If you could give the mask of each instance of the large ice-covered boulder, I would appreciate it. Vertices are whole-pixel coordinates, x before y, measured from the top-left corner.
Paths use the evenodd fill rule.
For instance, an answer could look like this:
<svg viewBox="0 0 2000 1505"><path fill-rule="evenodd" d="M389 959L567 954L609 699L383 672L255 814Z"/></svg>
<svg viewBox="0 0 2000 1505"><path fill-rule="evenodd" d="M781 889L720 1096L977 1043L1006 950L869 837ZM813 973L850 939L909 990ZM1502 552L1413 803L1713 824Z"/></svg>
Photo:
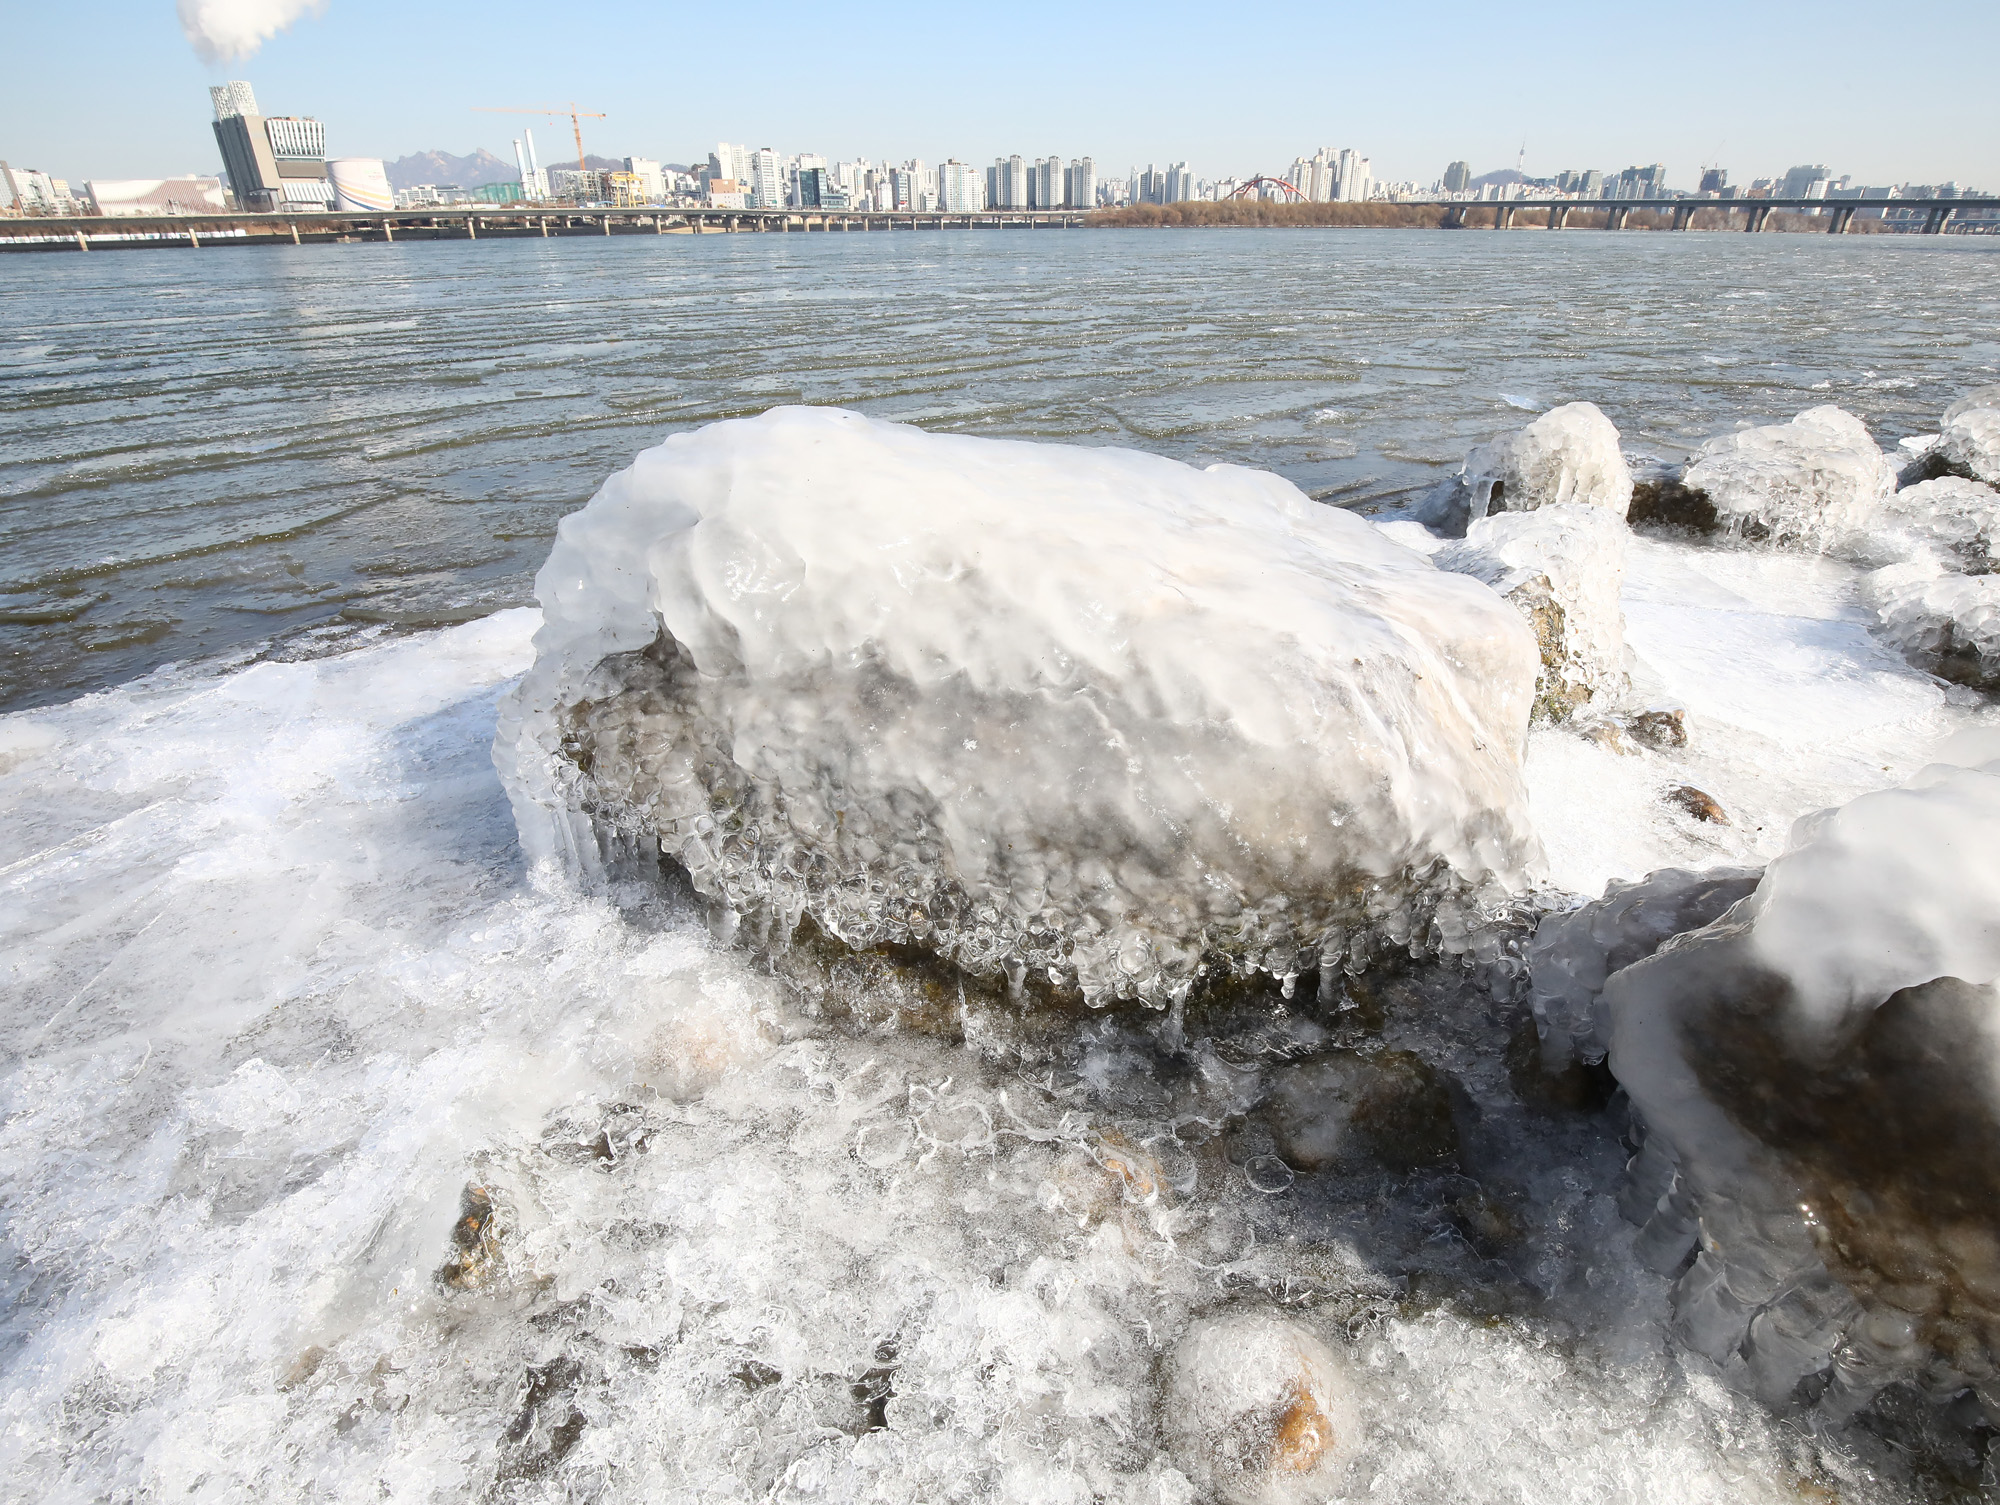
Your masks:
<svg viewBox="0 0 2000 1505"><path fill-rule="evenodd" d="M1582 400L1553 408L1516 432L1499 437L1473 450L1464 467L1464 484L1469 490L1470 516L1474 519L1504 511L1526 511L1553 505L1582 504L1604 509L1623 520L1631 500L1634 482L1615 425L1595 404Z"/></svg>
<svg viewBox="0 0 2000 1505"><path fill-rule="evenodd" d="M1621 516L1607 507L1572 502L1550 504L1529 512L1504 512L1472 521L1465 538L1444 544L1431 555L1437 567L1479 578L1517 608L1535 632L1541 661L1534 711L1541 720L1564 721L1595 699L1618 695L1625 687L1623 616L1620 599L1629 535Z"/></svg>
<svg viewBox="0 0 2000 1505"><path fill-rule="evenodd" d="M1933 452L1941 463L1966 475L1994 485L2000 485L2000 383L1980 388L1951 405L1945 412L1937 446Z"/></svg>
<svg viewBox="0 0 2000 1505"><path fill-rule="evenodd" d="M1947 680L1985 690L2000 690L2000 574L1962 574L1944 570L1934 559L1920 558L1873 571L1861 580L1860 596L1875 612L1881 633L1912 663Z"/></svg>
<svg viewBox="0 0 2000 1505"><path fill-rule="evenodd" d="M1893 492L1897 471L1858 418L1835 406L1825 405L1802 412L1789 423L1750 428L1708 440L1680 480L1679 490L1714 511L1714 526L1743 537L1819 549L1828 538L1864 525L1881 499Z"/></svg>
<svg viewBox="0 0 2000 1505"><path fill-rule="evenodd" d="M851 946L917 945L976 975L1038 978L1090 1000L1173 1001L1206 964L1294 973L1360 956L1383 938L1421 948L1467 933L1480 896L1513 888L1536 855L1519 768L1537 667L1531 633L1499 598L1266 473L1222 465L1205 470L1128 451L941 436L832 409L785 408L673 437L609 480L586 508L566 519L536 585L545 613L533 667L504 707L494 750L529 854L589 870L619 844L666 853L720 913L779 945L804 915Z"/></svg>
<svg viewBox="0 0 2000 1505"><path fill-rule="evenodd" d="M1611 976L1602 993L1611 1031L1610 1063L1645 1131L1627 1209L1645 1222L1640 1255L1669 1273L1695 1255L1674 1289L1680 1336L1774 1403L1815 1402L1849 1413L1891 1382L1908 1381L1941 1398L2000 1378L2000 833L2000 749L1988 734L1962 765L1938 763L1907 783L1803 820L1747 900Z"/></svg>

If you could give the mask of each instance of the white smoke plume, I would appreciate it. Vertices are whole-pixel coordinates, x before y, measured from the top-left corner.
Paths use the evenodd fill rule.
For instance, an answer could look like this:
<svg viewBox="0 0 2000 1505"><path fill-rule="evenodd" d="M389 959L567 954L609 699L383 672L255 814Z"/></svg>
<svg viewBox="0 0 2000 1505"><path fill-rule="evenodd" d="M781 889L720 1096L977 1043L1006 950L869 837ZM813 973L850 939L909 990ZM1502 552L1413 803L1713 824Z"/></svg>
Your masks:
<svg viewBox="0 0 2000 1505"><path fill-rule="evenodd" d="M321 12L326 0L177 0L178 15L185 33L199 55L209 63L232 62L252 57L266 41L284 31L305 14Z"/></svg>

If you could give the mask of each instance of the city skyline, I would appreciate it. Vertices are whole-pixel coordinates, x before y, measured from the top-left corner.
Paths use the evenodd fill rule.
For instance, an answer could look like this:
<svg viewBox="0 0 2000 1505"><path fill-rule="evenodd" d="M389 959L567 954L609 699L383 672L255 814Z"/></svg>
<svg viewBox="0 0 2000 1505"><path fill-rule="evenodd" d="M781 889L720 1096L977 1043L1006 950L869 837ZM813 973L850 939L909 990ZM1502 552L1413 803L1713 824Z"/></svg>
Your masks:
<svg viewBox="0 0 2000 1505"><path fill-rule="evenodd" d="M241 62L204 64L165 0L138 8L86 1L22 18L15 31L31 53L86 58L101 82L85 91L67 69L20 78L0 111L0 156L71 178L210 173L220 164L204 118L184 105L211 85L241 76L291 111L326 121L330 152L389 158L427 150L509 152L510 129L475 106L577 102L608 117L588 122L584 146L594 154L685 161L719 138L838 158L986 161L1012 154L1090 154L1105 179L1144 164L1190 161L1205 178L1281 170L1312 142L1353 141L1373 157L1376 179L1432 181L1461 158L1478 174L1522 164L1531 176L1663 161L1671 184L1693 188L1702 168L1720 162L1738 183L1819 161L1864 183L2000 180L2000 141L1977 120L1971 90L1915 86L1928 67L1921 47L1868 44L1879 27L1856 5L1814 11L1809 38L1790 34L1799 14L1783 8L1700 8L1647 44L1620 56L1621 22L1592 20L1608 55L1578 54L1559 67L1541 41L1466 5L1432 5L1394 19L1269 5L1246 25L1184 8L1110 10L1062 20L1081 69L1020 69L992 50L953 48L964 23L898 4L844 12L839 25L804 7L762 4L740 13L752 32L782 40L738 65L670 21L613 0L599 0L560 25L516 4L394 13L377 0L331 0ZM1950 31L1965 46L2000 39L2000 22L1984 8L1937 0L1906 11L1904 36ZM1149 68L1122 59L1116 42L1171 32L1186 63ZM1624 73L1616 115L1578 103ZM1556 5L1540 12L1556 30L1588 12ZM1307 46L1256 41L1259 31L1281 32ZM1056 11L1032 3L1017 9L1024 21ZM536 49L514 46L522 25L538 37ZM895 45L903 33L928 39L913 51ZM607 52L604 27L625 39ZM1796 66L1808 40L1812 66Z"/></svg>

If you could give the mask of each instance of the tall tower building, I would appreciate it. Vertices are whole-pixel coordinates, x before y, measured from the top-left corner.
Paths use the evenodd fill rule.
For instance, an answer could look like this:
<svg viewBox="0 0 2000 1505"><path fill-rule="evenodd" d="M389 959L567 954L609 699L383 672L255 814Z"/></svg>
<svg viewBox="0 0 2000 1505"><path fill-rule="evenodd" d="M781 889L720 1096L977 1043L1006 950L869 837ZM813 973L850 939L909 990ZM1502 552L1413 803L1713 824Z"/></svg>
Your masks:
<svg viewBox="0 0 2000 1505"><path fill-rule="evenodd" d="M785 208L784 185L779 158L775 150L767 147L759 149L750 155L749 180L751 197L750 208Z"/></svg>
<svg viewBox="0 0 2000 1505"><path fill-rule="evenodd" d="M326 209L332 198L326 163L324 126L311 117L263 117L257 113L255 97L248 82L234 81L209 89L216 116L213 127L234 194L241 209L264 212L289 206L303 210Z"/></svg>
<svg viewBox="0 0 2000 1505"><path fill-rule="evenodd" d="M1451 193L1460 193L1468 191L1472 176L1469 163L1460 159L1450 164L1445 171L1442 182L1445 191Z"/></svg>
<svg viewBox="0 0 2000 1505"><path fill-rule="evenodd" d="M1074 209L1091 209L1095 207L1097 191L1096 171L1093 158L1086 156L1072 161L1067 174L1068 186L1066 197L1067 206Z"/></svg>

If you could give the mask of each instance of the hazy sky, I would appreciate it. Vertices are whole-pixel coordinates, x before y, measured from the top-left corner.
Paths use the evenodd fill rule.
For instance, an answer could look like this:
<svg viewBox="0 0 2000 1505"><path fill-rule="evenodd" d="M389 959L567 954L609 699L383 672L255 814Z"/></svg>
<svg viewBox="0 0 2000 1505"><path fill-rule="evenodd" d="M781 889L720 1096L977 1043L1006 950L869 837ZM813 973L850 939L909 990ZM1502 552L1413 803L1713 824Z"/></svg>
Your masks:
<svg viewBox="0 0 2000 1505"><path fill-rule="evenodd" d="M250 80L266 113L312 114L326 121L331 154L396 156L423 149L509 151L522 119L474 113L473 106L578 102L609 117L584 123L587 150L686 161L722 140L844 157L990 160L1001 153L1094 155L1101 176L1184 158L1203 176L1277 169L1319 145L1354 146L1372 157L1377 178L1432 180L1460 156L1480 172L1513 164L1524 142L1529 173L1664 161L1671 186L1691 187L1702 164L1721 162L1739 183L1814 161L1868 183L1957 180L2000 191L2000 141L1989 80L1959 62L2000 56L2000 4L1992 0L1907 0L1902 5L1699 0L1673 5L1551 3L1243 4L1022 3L974 7L857 0L838 5L749 0L693 8L614 0L527 5L511 0L327 0L314 15L305 0L183 0L239 25L268 13L306 13L243 62L206 64L189 43L171 0L15 0L7 6L10 62L0 101L0 158L77 179L218 170L205 85L237 76ZM546 164L568 150L568 130L531 121Z"/></svg>

